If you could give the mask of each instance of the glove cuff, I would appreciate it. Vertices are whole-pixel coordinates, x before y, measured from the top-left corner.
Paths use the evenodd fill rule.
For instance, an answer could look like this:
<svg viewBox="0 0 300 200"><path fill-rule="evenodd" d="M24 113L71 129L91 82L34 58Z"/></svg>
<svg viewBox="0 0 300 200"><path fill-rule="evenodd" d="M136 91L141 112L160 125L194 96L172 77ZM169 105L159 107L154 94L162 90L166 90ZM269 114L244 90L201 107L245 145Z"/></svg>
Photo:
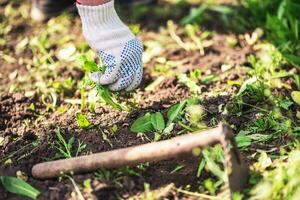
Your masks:
<svg viewBox="0 0 300 200"><path fill-rule="evenodd" d="M98 52L103 51L119 56L120 50L126 42L134 38L134 36L129 29L120 19L115 9L114 4L114 0L109 2L101 5L96 6L92 6L82 5L77 4L78 11L82 21L83 33L85 37L91 48Z"/></svg>

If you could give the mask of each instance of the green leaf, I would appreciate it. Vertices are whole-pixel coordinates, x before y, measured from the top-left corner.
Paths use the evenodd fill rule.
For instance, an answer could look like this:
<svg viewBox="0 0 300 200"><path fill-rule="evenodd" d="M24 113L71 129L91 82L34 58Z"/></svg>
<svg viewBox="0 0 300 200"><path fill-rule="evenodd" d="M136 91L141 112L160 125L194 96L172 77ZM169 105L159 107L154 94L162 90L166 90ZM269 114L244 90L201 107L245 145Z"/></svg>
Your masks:
<svg viewBox="0 0 300 200"><path fill-rule="evenodd" d="M39 191L24 181L18 178L14 177L4 176L0 176L0 179L3 186L6 190L12 193L28 197L32 199L37 199L37 198L40 193Z"/></svg>
<svg viewBox="0 0 300 200"><path fill-rule="evenodd" d="M300 66L300 57L292 54L284 54L284 56L287 60L289 62L295 66L299 68Z"/></svg>
<svg viewBox="0 0 300 200"><path fill-rule="evenodd" d="M153 126L151 122L151 116L148 112L145 116L141 117L136 120L135 120L130 129L133 132L139 133L142 132L142 133L149 132L153 130Z"/></svg>
<svg viewBox="0 0 300 200"><path fill-rule="evenodd" d="M245 81L240 88L238 94L237 92L237 96L241 95L244 91L246 91L248 85L250 85L256 82L257 80L257 76L256 78L255 76Z"/></svg>
<svg viewBox="0 0 300 200"><path fill-rule="evenodd" d="M73 145L75 141L75 138L73 137L71 137L68 142L67 147L70 151L71 150Z"/></svg>
<svg viewBox="0 0 300 200"><path fill-rule="evenodd" d="M204 168L206 163L205 159L202 158L200 163L199 164L197 171L197 175L196 175L198 179L201 175L202 171Z"/></svg>
<svg viewBox="0 0 300 200"><path fill-rule="evenodd" d="M93 62L88 60L86 56L81 56L79 59L79 60L82 64L82 67L85 71L90 72L94 72L99 71L97 64Z"/></svg>
<svg viewBox="0 0 300 200"><path fill-rule="evenodd" d="M161 138L161 134L159 133L155 133L154 136L154 141L159 141Z"/></svg>
<svg viewBox="0 0 300 200"><path fill-rule="evenodd" d="M188 87L191 92L197 94L201 92L201 90L200 86L197 85L197 81L194 80L187 76L187 74L179 74L177 77L179 81L179 82L184 84Z"/></svg>
<svg viewBox="0 0 300 200"><path fill-rule="evenodd" d="M167 127L163 130L163 134L168 135L169 135L174 128L175 123L174 125L174 123L169 123L171 124L167 125Z"/></svg>
<svg viewBox="0 0 300 200"><path fill-rule="evenodd" d="M197 8L192 9L190 14L182 19L180 23L183 25L190 24L200 19L201 19L201 18L205 12L207 10L208 6L207 4L204 4L202 5Z"/></svg>
<svg viewBox="0 0 300 200"><path fill-rule="evenodd" d="M288 110L291 105L293 105L293 102L288 99L283 99L283 100L279 102L279 106L284 109L287 110Z"/></svg>
<svg viewBox="0 0 300 200"><path fill-rule="evenodd" d="M78 126L82 128L86 128L90 127L91 124L87 119L85 115L79 112L77 113L76 114L76 118Z"/></svg>
<svg viewBox="0 0 300 200"><path fill-rule="evenodd" d="M176 168L169 173L172 174L173 174L179 171L185 167L184 165L179 165L177 166L176 167Z"/></svg>
<svg viewBox="0 0 300 200"><path fill-rule="evenodd" d="M163 118L163 116L160 112L156 112L156 113L151 115L151 121L152 125L154 128L156 130L161 132L165 127L165 122Z"/></svg>
<svg viewBox="0 0 300 200"><path fill-rule="evenodd" d="M100 71L100 70L97 64L93 62L89 61L86 61L83 66L83 67L85 71L94 72Z"/></svg>
<svg viewBox="0 0 300 200"><path fill-rule="evenodd" d="M300 104L300 91L293 91L291 94L291 96L294 102L296 102L299 106Z"/></svg>
<svg viewBox="0 0 300 200"><path fill-rule="evenodd" d="M82 69L83 67L84 71L89 72L97 72L102 71L102 68L97 65L94 61L90 60L87 56L83 55L81 55L78 59L78 60L82 66Z"/></svg>
<svg viewBox="0 0 300 200"><path fill-rule="evenodd" d="M221 180L224 181L226 180L226 176L225 172L221 170L217 163L213 160L209 154L208 150L207 149L203 151L203 156L206 162L208 169L216 176Z"/></svg>
<svg viewBox="0 0 300 200"><path fill-rule="evenodd" d="M62 149L58 147L55 148L66 158L70 158L73 157L69 154L68 153L70 152L67 153ZM60 156L59 154L58 156Z"/></svg>
<svg viewBox="0 0 300 200"><path fill-rule="evenodd" d="M209 84L218 80L218 77L213 74L206 76L202 78L202 82L205 84Z"/></svg>
<svg viewBox="0 0 300 200"><path fill-rule="evenodd" d="M240 148L245 148L251 145L251 143L252 139L250 137L243 135L238 136L236 138L237 146Z"/></svg>
<svg viewBox="0 0 300 200"><path fill-rule="evenodd" d="M112 96L108 88L104 86L100 85L97 85L96 87L98 94L106 104L111 106L116 109L121 110L122 110L122 105L115 101Z"/></svg>
<svg viewBox="0 0 300 200"><path fill-rule="evenodd" d="M300 20L300 4L298 0L290 0L286 1L286 5L287 13L288 11L291 15L292 13L292 16L298 20Z"/></svg>
<svg viewBox="0 0 300 200"><path fill-rule="evenodd" d="M167 124L169 125L171 123L178 117L179 117L187 101L185 99L184 101L178 104L173 105L170 109L169 109L167 114L168 118L169 119Z"/></svg>

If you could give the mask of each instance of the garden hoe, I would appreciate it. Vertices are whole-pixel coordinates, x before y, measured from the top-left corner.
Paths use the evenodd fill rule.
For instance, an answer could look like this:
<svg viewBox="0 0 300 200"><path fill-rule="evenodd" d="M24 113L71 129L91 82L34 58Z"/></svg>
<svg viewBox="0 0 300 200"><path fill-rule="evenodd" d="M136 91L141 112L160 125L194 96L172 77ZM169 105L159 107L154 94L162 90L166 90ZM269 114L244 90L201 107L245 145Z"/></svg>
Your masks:
<svg viewBox="0 0 300 200"><path fill-rule="evenodd" d="M225 157L225 169L228 175L225 184L227 191L236 192L242 190L247 183L249 173L249 169L239 154L235 140L231 130L227 125L221 123L217 128L176 137L172 139L121 149L89 155L42 163L35 165L32 169L32 174L35 178L42 179L48 179L56 177L66 173L75 173L73 174L84 173L94 171L100 168L114 168L126 166L134 166L142 163L151 162L155 162L172 158L185 154L191 154L196 149L202 148L219 143L222 145Z"/></svg>

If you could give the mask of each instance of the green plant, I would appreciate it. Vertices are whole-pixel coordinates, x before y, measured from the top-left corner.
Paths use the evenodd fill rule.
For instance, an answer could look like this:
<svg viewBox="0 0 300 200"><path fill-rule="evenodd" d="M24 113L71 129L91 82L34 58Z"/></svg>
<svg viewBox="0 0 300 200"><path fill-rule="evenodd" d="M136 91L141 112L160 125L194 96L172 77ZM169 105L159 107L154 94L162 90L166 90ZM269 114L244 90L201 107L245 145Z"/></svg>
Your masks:
<svg viewBox="0 0 300 200"><path fill-rule="evenodd" d="M205 21L209 21L214 20L217 16L217 20L223 25L225 31L227 29L233 30L237 32L241 32L245 30L247 23L240 13L240 9L230 5L221 5L213 1L204 1L197 7L192 7L190 11L190 14L184 17L180 22L182 25L193 24L201 23ZM210 17L212 16L216 16L214 18Z"/></svg>
<svg viewBox="0 0 300 200"><path fill-rule="evenodd" d="M179 74L177 77L179 81L180 82L186 85L193 94L200 94L201 92L201 87L198 85L197 84L198 80L196 79L195 78L195 77L199 78L200 75L197 75L193 73L192 76L189 77L187 74Z"/></svg>
<svg viewBox="0 0 300 200"><path fill-rule="evenodd" d="M291 96L294 102L298 104L299 106L300 104L300 92L298 91L293 91L291 94Z"/></svg>
<svg viewBox="0 0 300 200"><path fill-rule="evenodd" d="M166 135L170 134L170 133L173 129L174 125L174 121L178 119L183 113L184 107L186 106L187 100L184 100L184 101L178 104L176 104L170 107L167 113L167 117L168 117L167 123L166 124L163 116L161 112L157 112L152 114L148 113L147 113L143 116L135 120L131 126L130 130L133 132L138 133L147 133L153 131L155 132L155 136L154 141L160 140L160 139L163 134Z"/></svg>
<svg viewBox="0 0 300 200"><path fill-rule="evenodd" d="M269 199L278 200L284 199L289 200L295 200L299 198L300 190L300 153L299 149L295 149L288 154L288 156L283 156L277 160L271 161L269 165L273 166L271 170L267 170L262 173L263 178L251 191L251 195L250 200L265 200Z"/></svg>
<svg viewBox="0 0 300 200"><path fill-rule="evenodd" d="M143 116L135 120L131 126L131 131L138 133L147 133L153 131L155 134L155 141L160 139L162 135L169 135L173 129L176 122L180 126L184 129L180 131L176 134L181 134L182 132L189 131L191 132L202 129L206 127L201 121L204 115L205 115L205 111L203 107L199 103L199 98L189 98L181 102L170 107L167 112L167 120L165 120L161 112L152 113L154 114L147 113Z"/></svg>
<svg viewBox="0 0 300 200"><path fill-rule="evenodd" d="M137 119L132 125L130 130L133 132L140 133L145 133L153 131L155 131L155 141L159 140L163 131L165 128L165 122L163 116L160 112L155 112L157 113L151 114L147 113L147 114Z"/></svg>
<svg viewBox="0 0 300 200"><path fill-rule="evenodd" d="M153 130L153 126L151 122L151 114L147 113L145 115L141 117L136 120L135 120L131 126L130 130L133 132L139 133L140 132L144 133L149 132Z"/></svg>
<svg viewBox="0 0 300 200"><path fill-rule="evenodd" d="M278 106L283 109L285 110L289 110L289 109L294 103L288 98L282 98L284 99L279 99L278 102Z"/></svg>
<svg viewBox="0 0 300 200"><path fill-rule="evenodd" d="M170 107L167 113L168 120L167 125L168 126L172 124L173 122L177 120L182 116L183 112L184 109L188 101L189 100L185 100L181 102Z"/></svg>
<svg viewBox="0 0 300 200"><path fill-rule="evenodd" d="M206 179L203 183L204 188L205 188L213 195L215 195L217 190L221 187L224 182L227 181L227 174L226 170L223 169L224 161L224 155L222 149L220 145L216 145L216 146L204 149L201 153L202 157L199 164L197 172L197 177L200 177L203 170L205 169L213 175L211 178Z"/></svg>
<svg viewBox="0 0 300 200"><path fill-rule="evenodd" d="M138 177L142 176L132 168L130 167L124 167L124 168L112 170L103 169L99 169L96 173L95 171L95 177L101 181L110 182L119 187L122 187L122 180L125 175L130 175Z"/></svg>
<svg viewBox="0 0 300 200"><path fill-rule="evenodd" d="M3 187L8 191L12 193L20 195L31 198L32 199L37 199L38 195L39 197L40 192L36 189L21 179L15 177L5 176L0 176L0 181Z"/></svg>
<svg viewBox="0 0 300 200"><path fill-rule="evenodd" d="M80 112L77 112L76 114L76 118L78 126L85 129L91 127L91 124L88 120L85 115Z"/></svg>
<svg viewBox="0 0 300 200"><path fill-rule="evenodd" d="M282 51L285 58L291 63L297 66L300 66L299 52L300 54L300 46L298 42L300 35L300 14L300 5L299 1L295 0L267 0L263 1L257 0L244 0L243 3L246 9L249 11L250 15L247 13L251 20L254 27L258 26L263 27L268 31L267 35L267 39L276 45Z"/></svg>
<svg viewBox="0 0 300 200"><path fill-rule="evenodd" d="M61 133L60 127L59 129L58 127L55 131L57 139L57 140L55 143L55 147L58 151L55 157L55 159L63 158L67 158L76 157L86 148L86 145L82 143L82 142L78 140L78 144L76 150L74 150L75 146L75 138L73 137L71 137L67 142L64 138Z"/></svg>
<svg viewBox="0 0 300 200"><path fill-rule="evenodd" d="M124 173L120 170L112 170L100 169L96 172L95 173L95 177L101 181L109 181L116 185L116 186L121 187L122 187L122 183L121 181L123 174Z"/></svg>

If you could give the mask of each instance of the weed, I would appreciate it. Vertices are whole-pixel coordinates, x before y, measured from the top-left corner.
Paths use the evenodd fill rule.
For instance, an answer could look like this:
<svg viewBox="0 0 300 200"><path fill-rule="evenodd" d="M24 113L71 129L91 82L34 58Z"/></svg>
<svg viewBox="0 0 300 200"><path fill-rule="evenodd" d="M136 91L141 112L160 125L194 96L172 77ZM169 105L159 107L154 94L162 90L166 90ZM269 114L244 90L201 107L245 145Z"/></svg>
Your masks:
<svg viewBox="0 0 300 200"><path fill-rule="evenodd" d="M167 117L168 117L167 123L166 124L163 116L161 112L157 112L153 114L148 113L134 121L132 125L131 126L131 130L132 132L141 133L145 133L153 131L155 131L155 136L154 140L156 141L160 140L161 136L164 135L169 135L173 129L174 127L174 121L178 121L179 118L181 118L184 109L187 103L187 100L184 100L184 101L178 104L176 104L170 107L167 113Z"/></svg>
<svg viewBox="0 0 300 200"><path fill-rule="evenodd" d="M245 20L239 13L239 9L229 5L219 5L213 1L205 1L196 8L192 8L189 15L188 15L181 20L181 24L185 25L188 24L198 24L205 21L210 21L212 15L216 15L221 24L223 25L225 30L226 29L233 30L237 32L241 32L245 30L247 22Z"/></svg>
<svg viewBox="0 0 300 200"><path fill-rule="evenodd" d="M181 170L186 166L183 165L177 165L179 166L175 166L177 167L171 171L170 174L173 174L180 171Z"/></svg>
<svg viewBox="0 0 300 200"><path fill-rule="evenodd" d="M186 85L193 94L200 94L201 92L201 87L197 85L198 80L194 80L200 76L201 75L192 74L192 77L189 77L185 74L179 74L177 77L179 81L180 82Z"/></svg>
<svg viewBox="0 0 300 200"><path fill-rule="evenodd" d="M277 160L269 162L273 169L262 172L263 179L251 190L252 197L249 199L263 199L261 200L270 199L297 199L299 196L299 187L300 183L299 180L300 152L297 148L288 154L288 156L283 156Z"/></svg>
<svg viewBox="0 0 300 200"><path fill-rule="evenodd" d="M142 10L136 9L132 16L139 15L143 20L146 12L151 10L154 22L168 11L175 15L172 21L167 22L166 27L162 26L152 29L151 33L138 23L130 26L134 33L138 33L142 36L145 47L144 61L147 75L146 81L156 80L136 94L133 100L138 105L140 100L151 94L170 77L176 77L179 82L187 86L193 98L178 103L165 110L155 110L137 119L131 126L131 131L140 133L147 138L152 131L151 140L159 140L171 137L177 134L192 132L206 128L206 123L213 127L222 119L228 120L236 135L237 146L246 154L252 171L248 189L240 194L234 194L233 199L238 200L245 198L260 199L296 199L299 195L298 161L299 153L291 154L298 151L297 141L300 134L299 120L300 116L299 105L300 77L298 73L300 64L299 25L299 2L295 0L247 0L239 1L235 4L222 4L216 0L200 1L163 0L159 6L146 6ZM72 27L78 19L72 19L67 15L63 15L37 27L33 26L28 13L29 4L23 3L19 1L3 1L3 14L0 18L0 60L4 67L9 66L0 72L0 76L4 81L0 88L5 95L1 94L1 103L0 114L4 114L4 118L0 120L0 127L4 129L0 142L3 166L15 165L21 163L40 148L40 142L29 142L26 137L20 138L19 133L32 129L46 119L45 112L74 113L78 127L86 129L94 127L88 119L88 111L94 114L99 103L107 104L116 109L128 111L126 105L117 101L118 93L112 94L106 86L96 85L89 80L88 74L92 72L104 72L106 67L93 61L97 57L82 39L73 33ZM206 149L194 149L193 154L200 157L196 175L201 185L183 186L179 189L172 188L172 194L203 199L222 199L216 195L224 183L225 170L222 164L224 160L220 146ZM241 67L233 60L227 63L227 59L212 68L204 56L217 56L222 49L217 49L219 42L224 43L234 51L238 51L247 45L253 54L248 57L247 67ZM127 182L121 179L129 175L136 178L148 173L148 164L142 164L135 168L126 167L118 170L99 170L94 177L118 187ZM68 138L57 128L54 145L56 152L55 159L73 157L84 153L85 145L74 137ZM216 105L220 114L211 113L202 106L202 101L197 98L212 95L217 95L214 89L224 85L224 81L228 83L229 104ZM6 115L6 90L10 93L19 92L30 98L24 101L15 99L14 103L23 107L13 107L12 111L22 115L21 119L17 116ZM110 136L117 132L123 132L128 118L124 122L119 128L116 124L109 129L99 130L103 140L111 147L117 147L114 141L110 141ZM150 184L144 183L145 198L154 200L157 196L157 192L151 190ZM82 198L79 187L72 176L64 176L74 186L77 198ZM22 120L24 127L10 127L10 117L17 120ZM189 15L183 16L186 2L193 4ZM199 68L188 73L180 74L187 64L191 68ZM90 180L82 184L90 192L94 189ZM185 166L175 164L170 173L176 173ZM227 74L240 76L239 80L228 78ZM173 3L172 9L166 10L165 4ZM226 40L222 41L214 40L221 34ZM212 73L203 73L202 69L210 68ZM75 64L75 57L79 57L80 65ZM27 113L19 113L20 108L25 108ZM200 60L203 66L194 66ZM214 29L217 24L216 33L207 30ZM85 72L84 78L81 71L78 66ZM231 95L239 87L235 96ZM79 113L75 105L80 105ZM218 77L219 72L226 72ZM158 109L165 106L161 103ZM181 17L181 24L177 21ZM84 134L88 130L81 130Z"/></svg>
<svg viewBox="0 0 300 200"><path fill-rule="evenodd" d="M88 120L85 115L79 112L76 113L76 118L78 126L85 129L91 127L91 124Z"/></svg>
<svg viewBox="0 0 300 200"><path fill-rule="evenodd" d="M91 86L96 91L100 101L106 103L106 104L111 106L116 109L121 110L125 108L115 100L112 94L106 86L96 84L86 78L81 84L81 93L82 105L84 105L84 88L87 86ZM99 66L93 61L86 56L85 55L81 55L78 59L79 62L86 73L86 77L89 73L94 72L103 72L105 71L105 67L101 65Z"/></svg>
<svg viewBox="0 0 300 200"><path fill-rule="evenodd" d="M152 113L154 114L147 113L143 116L135 120L131 126L131 131L137 133L147 133L153 131L155 136L154 139L155 141L160 140L162 135L170 136L176 122L184 129L176 134L181 134L182 132L189 131L193 132L194 131L202 129L206 127L203 123L201 123L202 118L205 114L203 107L199 105L199 99L195 98L191 98L185 100L180 103L174 105L169 108L166 114L167 118L166 122L163 115L161 112Z"/></svg>
<svg viewBox="0 0 300 200"><path fill-rule="evenodd" d="M86 145L82 143L82 142L78 140L78 144L76 150L74 150L75 142L75 138L73 137L71 137L67 142L64 138L61 133L60 127L59 129L58 127L55 131L57 139L57 140L55 143L55 147L57 150L58 151L55 157L55 159L66 158L77 157L80 153L84 152L83 151L86 147Z"/></svg>
<svg viewBox="0 0 300 200"><path fill-rule="evenodd" d="M132 132L141 133L145 133L153 131L155 131L155 136L154 141L158 141L161 137L161 135L163 131L165 128L165 122L163 117L161 113L159 112L152 114L147 113L145 116L139 118L132 124L131 129Z"/></svg>
<svg viewBox="0 0 300 200"><path fill-rule="evenodd" d="M293 91L291 94L291 96L294 102L298 104L299 106L300 104L300 92L298 91Z"/></svg>
<svg viewBox="0 0 300 200"><path fill-rule="evenodd" d="M245 6L250 13L252 24L255 26L265 27L268 32L267 36L268 40L274 43L282 51L284 56L288 61L297 66L299 66L300 62L299 58L297 56L299 53L300 47L297 42L299 39L300 35L299 31L300 27L300 23L299 22L300 18L299 14L300 8L300 3L296 0L267 0L263 2L256 0L247 0L243 2Z"/></svg>
<svg viewBox="0 0 300 200"><path fill-rule="evenodd" d="M121 169L112 170L102 169L100 169L96 172L95 173L96 178L102 181L114 183L113 184L118 187L123 187L122 184L122 180L125 175L130 175L140 177L141 175L133 169L130 167L125 167Z"/></svg>
<svg viewBox="0 0 300 200"><path fill-rule="evenodd" d="M297 74L293 74L292 76L296 86L299 91L300 89L300 76Z"/></svg>

